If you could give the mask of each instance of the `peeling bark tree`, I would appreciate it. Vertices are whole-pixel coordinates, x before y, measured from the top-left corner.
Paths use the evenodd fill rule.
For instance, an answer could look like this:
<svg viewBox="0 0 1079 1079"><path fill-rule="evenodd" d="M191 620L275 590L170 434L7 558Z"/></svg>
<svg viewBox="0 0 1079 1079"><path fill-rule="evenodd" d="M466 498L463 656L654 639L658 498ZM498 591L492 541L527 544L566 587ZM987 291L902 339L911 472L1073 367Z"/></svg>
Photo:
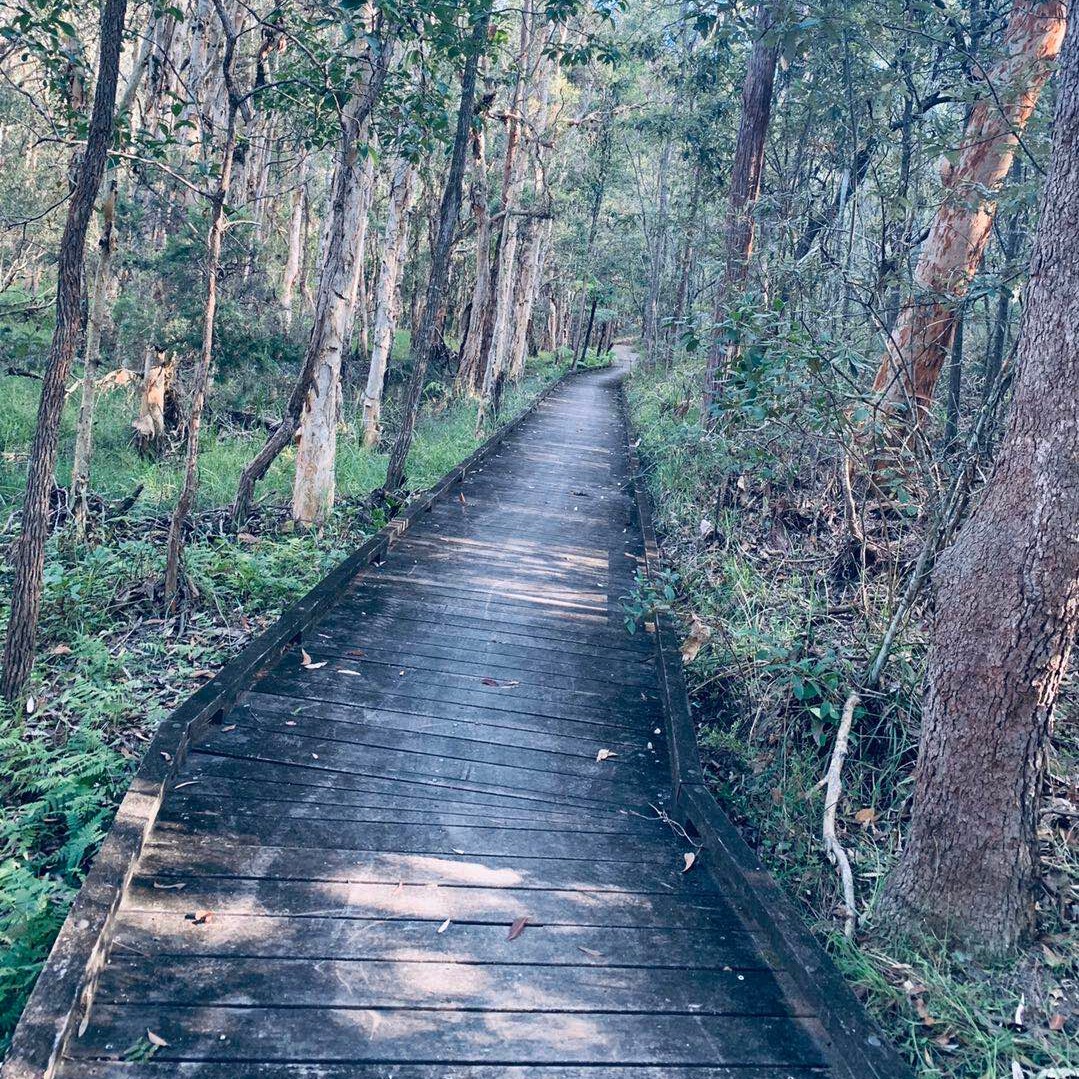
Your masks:
<svg viewBox="0 0 1079 1079"><path fill-rule="evenodd" d="M939 561L935 574L936 601L911 824L901 860L888 882L882 904L889 917L910 930L926 926L981 952L1001 953L1030 936L1035 927L1034 887L1037 870L1037 817L1044 762L1044 749L1060 684L1079 623L1079 545L1074 540L1079 511L1079 117L1079 25L1071 25L1064 46L1050 167L1033 255L1018 349L1018 374L1007 434L980 506Z"/></svg>
<svg viewBox="0 0 1079 1079"><path fill-rule="evenodd" d="M307 159L305 156L299 166L299 174L290 212L286 259L282 274L280 303L283 323L286 330L292 329L293 309L296 288L303 264L303 253L307 237L308 200L307 195Z"/></svg>
<svg viewBox="0 0 1079 1079"><path fill-rule="evenodd" d="M80 329L83 263L87 230L104 170L113 127L126 0L105 0L101 8L98 76L86 144L71 198L60 243L57 270L56 322L49 350L28 467L20 537L15 550L11 611L4 651L0 693L8 702L14 702L22 695L33 666L36 631L40 613L50 499L53 486L64 397Z"/></svg>
<svg viewBox="0 0 1079 1079"><path fill-rule="evenodd" d="M369 374L362 401L363 444L369 447L377 445L381 435L381 409L387 366L391 354L400 310L399 289L408 230L408 216L414 192L415 164L403 159L398 165L391 182L388 209L383 241L383 261L378 280Z"/></svg>
<svg viewBox="0 0 1079 1079"><path fill-rule="evenodd" d="M757 15L757 36L749 60L743 88L740 119L729 186L729 198L725 224L725 267L717 298L715 320L718 326L725 318L727 305L745 287L754 239L754 211L760 192L766 138L770 120L778 47L769 33L773 25L772 11L767 4L760 4ZM728 367L737 354L736 347L727 344L719 328L713 331L707 362L701 416L709 418L717 395L721 371Z"/></svg>
<svg viewBox="0 0 1079 1079"><path fill-rule="evenodd" d="M957 163L945 177L946 199L937 211L914 274L914 293L904 304L889 339L873 386L887 416L912 412L916 423L929 405L952 339L957 307L981 263L997 207L993 195L1007 176L1018 140L1036 104L1058 54L1064 33L1066 5L1062 0L1016 0L1004 37L1002 56L988 72L980 69L984 90L968 121Z"/></svg>
<svg viewBox="0 0 1079 1079"><path fill-rule="evenodd" d="M414 331L411 352L412 369L400 429L391 452L384 490L393 491L400 487L404 477L405 464L411 444L428 364L434 350L441 340L451 252L461 205L464 167L474 108L478 66L486 42L492 10L488 6L479 17L470 36L469 51L462 77L462 87L450 164L439 210L437 234L433 246L425 302L420 324Z"/></svg>

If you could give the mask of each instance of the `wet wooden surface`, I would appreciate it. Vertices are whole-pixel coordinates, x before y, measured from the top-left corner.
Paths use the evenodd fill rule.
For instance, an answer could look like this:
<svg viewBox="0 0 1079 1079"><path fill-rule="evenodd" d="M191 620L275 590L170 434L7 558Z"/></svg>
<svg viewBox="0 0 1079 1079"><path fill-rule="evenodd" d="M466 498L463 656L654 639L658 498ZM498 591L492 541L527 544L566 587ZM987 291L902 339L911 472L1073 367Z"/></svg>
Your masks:
<svg viewBox="0 0 1079 1079"><path fill-rule="evenodd" d="M618 398L618 371L570 379L538 408L487 463L410 530L382 565L361 575L303 641L280 659L192 750L164 805L118 914L113 945L84 1031L71 1041L60 1074L71 1079L596 1079L801 1079L828 1074L820 1025L782 970L774 970L724 897L722 883L698 867L682 872L692 845L665 817L670 788L653 639L624 630L621 599L631 591L642 552Z"/></svg>

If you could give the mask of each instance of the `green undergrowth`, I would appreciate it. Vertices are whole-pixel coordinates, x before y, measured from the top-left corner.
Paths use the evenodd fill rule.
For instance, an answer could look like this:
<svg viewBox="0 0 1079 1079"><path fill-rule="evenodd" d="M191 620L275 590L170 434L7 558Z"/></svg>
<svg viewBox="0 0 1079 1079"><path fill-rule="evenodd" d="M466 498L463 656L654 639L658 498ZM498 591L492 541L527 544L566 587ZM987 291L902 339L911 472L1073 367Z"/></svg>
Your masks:
<svg viewBox="0 0 1079 1079"><path fill-rule="evenodd" d="M1052 1079L1079 1074L1079 1053L1072 1038L1079 1013L1079 955L1073 927L1061 920L1077 880L1074 840L1074 746L1058 736L1043 832L1046 873L1042 938L1012 963L990 968L939 941L896 941L874 919L874 902L896 855L908 807L925 649L925 611L919 608L892 653L880 690L856 711L851 750L844 772L838 829L855 871L859 926L855 941L846 940L836 874L822 850L823 778L845 700L884 631L901 585L900 557L859 575L843 563L843 497L836 481L840 440L820 358L792 329L773 325L771 351L748 349L744 367L727 383L714 434L706 434L697 416L703 361L691 355L666 368L635 367L627 389L645 475L654 502L665 567L660 585L642 583L625 601L627 620L637 623L659 605L671 611L700 652L686 665L692 704L709 783L724 807L788 892L850 982L921 1077ZM918 540L920 524L914 518L898 524L893 546L904 553Z"/></svg>
<svg viewBox="0 0 1079 1079"><path fill-rule="evenodd" d="M353 429L341 433L339 463L339 504L327 526L312 532L292 531L283 512L257 513L238 536L222 535L217 509L231 498L235 478L255 448L254 441L212 429L205 434L199 511L185 563L196 601L181 619L160 618L166 512L176 484L177 461L141 462L126 440L132 409L119 395L100 410L95 428L98 454L93 488L108 499L121 498L140 482L152 493L135 504L127 517L97 524L89 545L77 545L66 526L49 543L32 712L20 725L10 713L0 712L0 1056L43 961L146 744L161 718L385 521L381 511L365 497L384 480L386 455L363 450ZM449 400L432 384L408 464L408 482L413 491L426 488L478 446L474 405ZM22 378L0 389L0 435L7 454L24 453L32 426L34 398L20 391L34 382ZM564 359L545 356L530 364L525 381L505 395L497 422L509 420L564 368ZM291 463L286 457L257 492L270 505L287 498ZM6 623L11 569L6 560L15 530L9 526L0 551L0 631ZM9 489L0 500L0 511L7 520L16 508ZM17 466L6 475L17 481Z"/></svg>

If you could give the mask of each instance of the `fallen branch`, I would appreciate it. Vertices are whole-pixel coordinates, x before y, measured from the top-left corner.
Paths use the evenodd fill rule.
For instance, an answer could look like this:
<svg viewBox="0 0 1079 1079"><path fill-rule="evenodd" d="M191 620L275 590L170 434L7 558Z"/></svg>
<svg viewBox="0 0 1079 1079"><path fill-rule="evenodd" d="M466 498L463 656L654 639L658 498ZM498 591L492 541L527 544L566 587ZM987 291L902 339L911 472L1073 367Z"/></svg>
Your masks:
<svg viewBox="0 0 1079 1079"><path fill-rule="evenodd" d="M857 692L851 692L846 701L825 779L826 793L822 833L826 852L832 864L837 866L840 877L844 903L846 909L844 931L847 938L853 937L856 923L856 911L853 875L848 857L836 834L836 810L842 790L841 777L843 765L847 755L854 711L861 700Z"/></svg>

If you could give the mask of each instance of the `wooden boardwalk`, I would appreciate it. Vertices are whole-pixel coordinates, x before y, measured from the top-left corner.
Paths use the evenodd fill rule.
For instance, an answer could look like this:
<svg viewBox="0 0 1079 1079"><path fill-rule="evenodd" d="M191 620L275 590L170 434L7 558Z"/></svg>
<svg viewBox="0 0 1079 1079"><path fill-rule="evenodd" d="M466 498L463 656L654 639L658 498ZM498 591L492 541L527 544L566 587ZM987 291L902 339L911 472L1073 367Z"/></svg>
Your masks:
<svg viewBox="0 0 1079 1079"><path fill-rule="evenodd" d="M815 1002L725 892L723 862L674 826L662 676L653 634L627 635L620 607L644 553L619 398L618 371L567 379L462 486L414 524L381 564L355 578L336 603L188 749L121 897L89 1013L68 1041L57 1073L67 1079L685 1079L799 1079L899 1074L867 1067L834 1042Z"/></svg>

